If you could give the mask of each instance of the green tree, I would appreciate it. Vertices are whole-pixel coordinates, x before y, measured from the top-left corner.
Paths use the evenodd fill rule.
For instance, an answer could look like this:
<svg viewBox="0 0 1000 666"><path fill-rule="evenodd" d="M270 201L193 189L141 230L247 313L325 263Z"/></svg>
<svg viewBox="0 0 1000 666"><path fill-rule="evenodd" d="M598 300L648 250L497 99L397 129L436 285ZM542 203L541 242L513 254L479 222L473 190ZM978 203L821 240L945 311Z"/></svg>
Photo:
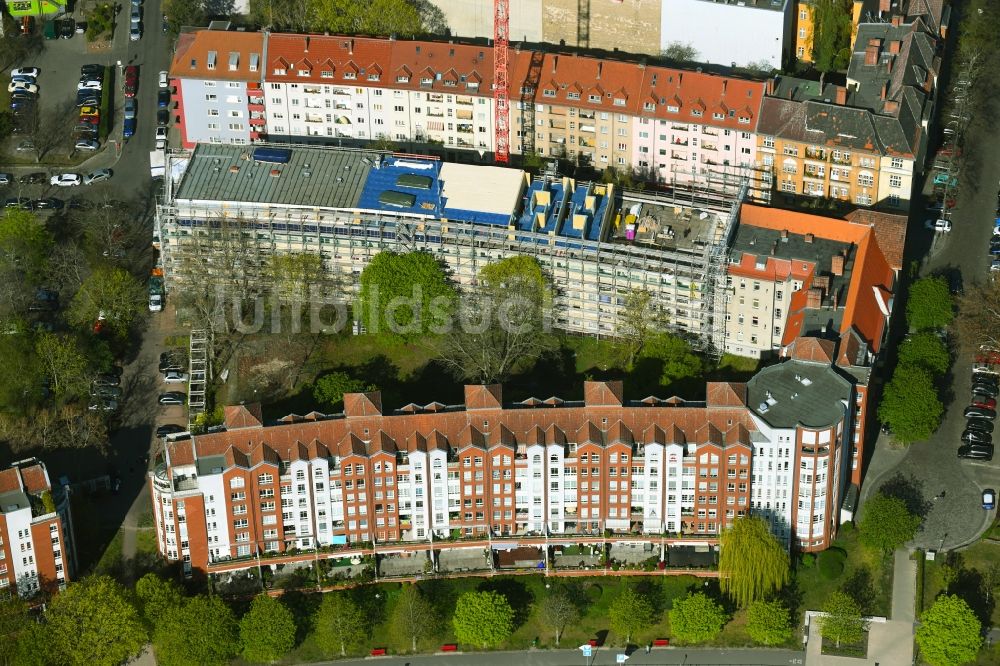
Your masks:
<svg viewBox="0 0 1000 666"><path fill-rule="evenodd" d="M850 54L850 41L852 29L852 21L851 17L852 7L849 0L815 0L812 4L813 41L812 46L812 60L817 70L821 72L820 86L822 87L825 74L842 69L848 65Z"/></svg>
<svg viewBox="0 0 1000 666"><path fill-rule="evenodd" d="M948 327L954 318L954 303L947 280L940 276L922 278L914 282L910 287L906 310L907 322L910 328L918 331L928 329L942 329Z"/></svg>
<svg viewBox="0 0 1000 666"><path fill-rule="evenodd" d="M772 593L780 590L789 580L789 558L786 550L771 533L768 523L762 517L746 516L735 520L720 536L720 547L719 569L721 590L732 598L738 607L745 608L753 601L765 598Z"/></svg>
<svg viewBox="0 0 1000 666"><path fill-rule="evenodd" d="M921 518L910 513L904 501L896 497L889 497L879 493L866 501L862 508L861 518L858 526L860 538L864 544L885 554L890 553L913 538L921 522Z"/></svg>
<svg viewBox="0 0 1000 666"><path fill-rule="evenodd" d="M189 664L197 664L205 666L224 666L239 653L239 626L232 611L220 597L200 595L183 601L180 605L168 606L166 612L156 620L152 638L158 664L165 666L185 666Z"/></svg>
<svg viewBox="0 0 1000 666"><path fill-rule="evenodd" d="M173 610L180 607L183 602L183 592L174 581L165 580L153 573L147 573L135 583L134 592L139 610L147 626L152 630L160 619Z"/></svg>
<svg viewBox="0 0 1000 666"><path fill-rule="evenodd" d="M126 590L108 576L93 576L69 585L66 590L55 597L45 615L47 626L45 634L52 662L73 666L115 666L138 654L148 638L138 611L129 600Z"/></svg>
<svg viewBox="0 0 1000 666"><path fill-rule="evenodd" d="M550 294L552 287L550 279L537 259L526 255L517 255L490 263L480 269L478 276L479 282L488 288L497 291L502 291L517 284L526 284L538 291L538 299L544 301L550 298Z"/></svg>
<svg viewBox="0 0 1000 666"><path fill-rule="evenodd" d="M608 618L611 629L617 634L623 636L626 644L630 642L632 636L638 632L645 629L653 623L653 607L649 599L643 594L626 584L610 606L608 610Z"/></svg>
<svg viewBox="0 0 1000 666"><path fill-rule="evenodd" d="M666 387L681 379L697 376L702 372L703 366L702 360L692 349L688 342L677 336L664 332L659 332L649 336L646 340L639 355L642 358L654 359L662 363L660 383Z"/></svg>
<svg viewBox="0 0 1000 666"><path fill-rule="evenodd" d="M390 627L400 640L410 640L412 652L417 652L418 641L433 635L437 631L438 621L436 610L420 592L416 585L405 583L392 609Z"/></svg>
<svg viewBox="0 0 1000 666"><path fill-rule="evenodd" d="M384 250L376 255L360 274L359 317L369 333L392 339L412 341L432 333L447 331L455 304L456 292L442 264L428 252L413 252L402 254Z"/></svg>
<svg viewBox="0 0 1000 666"><path fill-rule="evenodd" d="M505 596L493 591L464 592L457 600L452 620L456 638L461 642L471 644L485 648L498 646L510 637L514 627L514 612Z"/></svg>
<svg viewBox="0 0 1000 666"><path fill-rule="evenodd" d="M666 49L661 50L661 56L670 59L678 61L693 61L697 59L698 53L697 49L690 43L686 43L678 41L674 41L669 44Z"/></svg>
<svg viewBox="0 0 1000 666"><path fill-rule="evenodd" d="M0 271L15 270L31 281L36 282L44 277L44 271L53 242L52 236L41 221L28 211L7 208L0 217Z"/></svg>
<svg viewBox="0 0 1000 666"><path fill-rule="evenodd" d="M266 276L271 282L273 290L283 298L296 298L304 300L310 296L308 288L321 284L326 281L326 276L321 255L304 252L291 252L270 256L266 271Z"/></svg>
<svg viewBox="0 0 1000 666"><path fill-rule="evenodd" d="M86 395L89 384L89 362L74 337L66 334L43 332L36 338L35 349L38 358L45 370L53 393L56 397L74 397Z"/></svg>
<svg viewBox="0 0 1000 666"><path fill-rule="evenodd" d="M15 594L0 598L0 666L11 666L16 663L15 658L18 652L18 644L21 637L27 632L31 625L31 619L28 613L28 606L18 595Z"/></svg>
<svg viewBox="0 0 1000 666"><path fill-rule="evenodd" d="M951 361L948 349L943 340L932 331L921 331L909 336L898 346L898 360L900 364L917 366L934 375L941 375L947 372Z"/></svg>
<svg viewBox="0 0 1000 666"><path fill-rule="evenodd" d="M316 619L316 643L327 654L339 653L340 656L346 656L348 647L354 648L360 645L367 632L368 624L363 613L348 595L342 592L324 594Z"/></svg>
<svg viewBox="0 0 1000 666"><path fill-rule="evenodd" d="M248 661L258 663L272 663L280 659L295 646L296 625L292 612L279 600L262 593L254 598L249 609L239 622L239 632L243 658Z"/></svg>
<svg viewBox="0 0 1000 666"><path fill-rule="evenodd" d="M70 323L84 330L90 330L100 315L104 315L107 327L118 336L125 337L145 307L147 300L147 292L142 283L122 268L106 267L99 267L85 281L72 300L66 315Z"/></svg>
<svg viewBox="0 0 1000 666"><path fill-rule="evenodd" d="M579 610L566 593L562 590L555 590L544 597L538 605L538 615L543 625L554 633L556 647L558 646L563 632L566 627L575 623L579 618Z"/></svg>
<svg viewBox="0 0 1000 666"><path fill-rule="evenodd" d="M163 0L162 10L167 19L170 32L173 37L177 36L183 26L202 26L206 24L207 14L205 0Z"/></svg>
<svg viewBox="0 0 1000 666"><path fill-rule="evenodd" d="M355 379L346 373L339 371L334 371L319 378L312 384L312 393L318 403L334 408L342 405L344 393L351 393L373 391L378 389L373 384L359 379Z"/></svg>
<svg viewBox="0 0 1000 666"><path fill-rule="evenodd" d="M25 334L7 335L0 334L0 358L4 359L5 379L0 384L0 408L14 414L26 412L29 407L39 404L43 397L44 369L39 360L30 336Z"/></svg>
<svg viewBox="0 0 1000 666"><path fill-rule="evenodd" d="M821 635L828 640L833 640L838 648L843 643L857 643L863 638L866 625L858 605L847 593L836 591L829 596L822 609L825 615L819 619Z"/></svg>
<svg viewBox="0 0 1000 666"><path fill-rule="evenodd" d="M690 594L683 598L674 600L670 613L671 628L675 637L682 642L692 644L706 642L712 640L719 635L728 618L723 607L701 592Z"/></svg>
<svg viewBox="0 0 1000 666"><path fill-rule="evenodd" d="M631 369L647 338L655 323L654 315L652 311L652 292L647 289L633 289L626 294L624 306L620 314L617 332L621 342L623 364L627 369Z"/></svg>
<svg viewBox="0 0 1000 666"><path fill-rule="evenodd" d="M955 595L946 596L942 595L937 598L933 605L921 614L919 627L916 632L916 640L923 659L932 666L955 666L976 660L982 642L980 621L965 600Z"/></svg>
<svg viewBox="0 0 1000 666"><path fill-rule="evenodd" d="M757 600L750 603L747 609L747 620L746 629L751 638L757 643L767 646L781 644L790 640L793 634L790 623L789 610L779 601L771 601Z"/></svg>
<svg viewBox="0 0 1000 666"><path fill-rule="evenodd" d="M910 365L897 365L892 378L886 385L878 411L879 418L882 422L891 424L894 438L903 443L910 443L928 438L939 426L944 409L933 384L930 374L922 368Z"/></svg>

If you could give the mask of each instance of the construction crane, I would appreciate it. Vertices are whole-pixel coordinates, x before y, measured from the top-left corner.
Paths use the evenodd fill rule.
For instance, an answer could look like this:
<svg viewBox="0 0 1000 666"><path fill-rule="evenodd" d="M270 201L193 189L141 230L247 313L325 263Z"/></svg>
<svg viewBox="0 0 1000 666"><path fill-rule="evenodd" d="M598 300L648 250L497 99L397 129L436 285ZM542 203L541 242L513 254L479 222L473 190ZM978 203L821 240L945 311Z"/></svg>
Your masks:
<svg viewBox="0 0 1000 666"><path fill-rule="evenodd" d="M509 24L509 0L494 0L494 86L493 90L495 127L495 164L509 164L509 151L510 129L508 70Z"/></svg>

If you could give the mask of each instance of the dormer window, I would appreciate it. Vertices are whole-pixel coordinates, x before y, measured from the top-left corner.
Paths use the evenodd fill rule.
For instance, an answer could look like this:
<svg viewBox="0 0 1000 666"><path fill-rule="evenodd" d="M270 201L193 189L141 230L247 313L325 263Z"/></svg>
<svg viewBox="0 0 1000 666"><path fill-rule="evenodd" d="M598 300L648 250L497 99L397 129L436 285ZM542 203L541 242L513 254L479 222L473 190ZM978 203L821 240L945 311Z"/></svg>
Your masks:
<svg viewBox="0 0 1000 666"><path fill-rule="evenodd" d="M357 76L356 72L350 71L346 71L344 74L344 78L347 79L353 80L357 78Z"/></svg>
<svg viewBox="0 0 1000 666"><path fill-rule="evenodd" d="M373 72L374 73L369 73L367 77L369 81L379 81L380 77L381 76L377 73Z"/></svg>
<svg viewBox="0 0 1000 666"><path fill-rule="evenodd" d="M597 104L601 103L602 99L600 95L596 95L592 94L588 96L588 101L592 103L597 103Z"/></svg>
<svg viewBox="0 0 1000 666"><path fill-rule="evenodd" d="M679 107L675 105L668 105L667 107L667 111L671 113L678 113L679 111Z"/></svg>
<svg viewBox="0 0 1000 666"><path fill-rule="evenodd" d="M568 92L567 94L567 98L571 100L580 100L580 93L578 92Z"/></svg>
<svg viewBox="0 0 1000 666"><path fill-rule="evenodd" d="M335 73L331 70L323 70L320 74L321 78L333 78L334 74Z"/></svg>
<svg viewBox="0 0 1000 666"><path fill-rule="evenodd" d="M644 110L647 111L651 111L649 112L655 111L655 103L651 102L646 102L644 105Z"/></svg>
<svg viewBox="0 0 1000 666"><path fill-rule="evenodd" d="M718 112L714 112L713 115L713 119L718 120L723 120L726 116L722 113Z"/></svg>
<svg viewBox="0 0 1000 666"><path fill-rule="evenodd" d="M556 95L556 91L551 89L545 89L542 94L546 97L555 97Z"/></svg>
<svg viewBox="0 0 1000 666"><path fill-rule="evenodd" d="M468 81L466 85L467 89L474 90L478 89L479 85L479 81Z"/></svg>
<svg viewBox="0 0 1000 666"><path fill-rule="evenodd" d="M454 87L457 85L457 81L450 79L445 79L443 82L446 87Z"/></svg>
<svg viewBox="0 0 1000 666"><path fill-rule="evenodd" d="M273 71L274 75L281 76L287 75L286 74L286 69L282 67L275 67Z"/></svg>
<svg viewBox="0 0 1000 666"><path fill-rule="evenodd" d="M422 77L420 81L421 86L422 85L429 86L433 84L433 78L429 77Z"/></svg>
<svg viewBox="0 0 1000 666"><path fill-rule="evenodd" d="M696 117L701 117L703 114L702 110L698 109L692 109L691 114Z"/></svg>
<svg viewBox="0 0 1000 666"><path fill-rule="evenodd" d="M210 71L216 69L217 57L217 51L209 51L208 54L207 67Z"/></svg>
<svg viewBox="0 0 1000 666"><path fill-rule="evenodd" d="M409 83L410 77L406 75L400 75L396 78L397 83Z"/></svg>
<svg viewBox="0 0 1000 666"><path fill-rule="evenodd" d="M626 100L622 98L615 98L614 101L614 105L619 106L625 106L626 102Z"/></svg>
<svg viewBox="0 0 1000 666"><path fill-rule="evenodd" d="M301 69L296 73L301 77L306 77L310 76L310 70L306 69Z"/></svg>
<svg viewBox="0 0 1000 666"><path fill-rule="evenodd" d="M745 116L741 116L740 118L739 116L738 122L741 124L750 124L751 119L750 118Z"/></svg>

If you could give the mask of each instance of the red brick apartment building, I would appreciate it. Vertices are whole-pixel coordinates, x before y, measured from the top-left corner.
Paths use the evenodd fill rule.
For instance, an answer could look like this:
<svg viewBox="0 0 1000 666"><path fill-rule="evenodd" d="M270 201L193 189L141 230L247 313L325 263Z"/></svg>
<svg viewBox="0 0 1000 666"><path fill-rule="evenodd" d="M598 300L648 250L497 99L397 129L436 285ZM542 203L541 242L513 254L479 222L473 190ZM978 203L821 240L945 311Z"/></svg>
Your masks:
<svg viewBox="0 0 1000 666"><path fill-rule="evenodd" d="M52 487L45 465L34 458L12 463L10 468L0 471L0 594L6 589L16 589L23 596L30 596L49 585L62 589L71 578L75 565L75 553L68 487Z"/></svg>

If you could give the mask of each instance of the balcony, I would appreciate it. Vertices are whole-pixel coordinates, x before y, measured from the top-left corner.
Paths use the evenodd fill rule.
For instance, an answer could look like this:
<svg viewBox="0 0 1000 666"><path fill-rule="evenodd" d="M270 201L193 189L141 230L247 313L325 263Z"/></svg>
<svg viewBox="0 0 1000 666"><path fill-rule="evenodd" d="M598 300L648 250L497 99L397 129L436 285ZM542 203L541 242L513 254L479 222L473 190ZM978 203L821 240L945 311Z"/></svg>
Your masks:
<svg viewBox="0 0 1000 666"><path fill-rule="evenodd" d="M549 120L547 127L551 128L549 129L565 130L567 126L566 122L563 120Z"/></svg>
<svg viewBox="0 0 1000 666"><path fill-rule="evenodd" d="M702 149L704 150L713 151L717 151L717 147L716 144L708 143L704 143L703 141L702 145Z"/></svg>
<svg viewBox="0 0 1000 666"><path fill-rule="evenodd" d="M704 135L713 136L718 136L718 131L710 128L708 127L704 127L703 129L703 133Z"/></svg>
<svg viewBox="0 0 1000 666"><path fill-rule="evenodd" d="M444 101L444 97L443 94L437 93L426 93L426 100L429 102L435 102L439 103Z"/></svg>
<svg viewBox="0 0 1000 666"><path fill-rule="evenodd" d="M585 124L581 124L579 127L580 131L583 132L593 134L597 131L594 125Z"/></svg>
<svg viewBox="0 0 1000 666"><path fill-rule="evenodd" d="M836 164L851 166L851 159L850 155L833 155L831 158L831 162Z"/></svg>
<svg viewBox="0 0 1000 666"><path fill-rule="evenodd" d="M688 128L689 129L687 125L671 125L671 129L675 131L688 131Z"/></svg>
<svg viewBox="0 0 1000 666"><path fill-rule="evenodd" d="M321 87L317 86L303 86L302 89L303 93L308 94L321 94Z"/></svg>
<svg viewBox="0 0 1000 666"><path fill-rule="evenodd" d="M805 157L808 159L825 161L828 156L827 150L823 149L808 147L805 151Z"/></svg>
<svg viewBox="0 0 1000 666"><path fill-rule="evenodd" d="M256 110L255 107L260 107L258 108L263 109L264 105L264 99L261 95L261 97L250 97L248 101L248 107L252 110Z"/></svg>
<svg viewBox="0 0 1000 666"><path fill-rule="evenodd" d="M266 119L262 116L254 116L252 115L249 119L249 125L254 126L263 127L266 123Z"/></svg>
<svg viewBox="0 0 1000 666"><path fill-rule="evenodd" d="M811 165L807 164L804 169L804 175L807 177L817 179L823 179L825 176L825 170Z"/></svg>
<svg viewBox="0 0 1000 666"><path fill-rule="evenodd" d="M689 141L688 140L674 139L672 142L673 145L683 146L687 146L689 145Z"/></svg>
<svg viewBox="0 0 1000 666"><path fill-rule="evenodd" d="M470 110L460 110L462 109L456 111L456 118L460 120L471 120L473 117L473 112Z"/></svg>
<svg viewBox="0 0 1000 666"><path fill-rule="evenodd" d="M426 115L430 117L441 118L445 117L443 111L439 108L428 108Z"/></svg>
<svg viewBox="0 0 1000 666"><path fill-rule="evenodd" d="M469 96L460 95L455 98L456 103L460 105L466 105L470 106L473 105L473 97Z"/></svg>
<svg viewBox="0 0 1000 666"><path fill-rule="evenodd" d="M594 148L594 141L588 139L584 137L580 137L578 143L581 148L587 147L588 148Z"/></svg>
<svg viewBox="0 0 1000 666"><path fill-rule="evenodd" d="M472 124L464 123L458 123L456 126L456 131L460 133L468 134L472 134L474 132Z"/></svg>
<svg viewBox="0 0 1000 666"><path fill-rule="evenodd" d="M687 155L675 152L671 152L671 159L683 161L687 161L688 160L688 156Z"/></svg>

